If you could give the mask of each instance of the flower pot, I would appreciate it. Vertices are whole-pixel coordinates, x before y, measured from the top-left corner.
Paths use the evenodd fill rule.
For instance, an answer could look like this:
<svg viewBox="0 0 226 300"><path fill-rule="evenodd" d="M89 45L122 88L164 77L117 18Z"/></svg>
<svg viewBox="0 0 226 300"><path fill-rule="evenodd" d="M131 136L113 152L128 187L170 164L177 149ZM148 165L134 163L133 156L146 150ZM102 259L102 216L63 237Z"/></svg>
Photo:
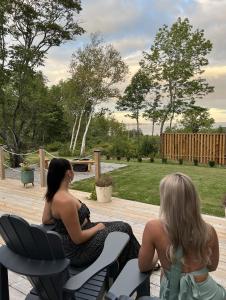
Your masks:
<svg viewBox="0 0 226 300"><path fill-rule="evenodd" d="M33 183L31 184L34 185L34 170L28 170L24 171L25 170L21 171L21 181L24 185L24 186L29 183Z"/></svg>
<svg viewBox="0 0 226 300"><path fill-rule="evenodd" d="M112 186L102 187L96 186L96 189L97 201L103 203L111 202L112 190Z"/></svg>

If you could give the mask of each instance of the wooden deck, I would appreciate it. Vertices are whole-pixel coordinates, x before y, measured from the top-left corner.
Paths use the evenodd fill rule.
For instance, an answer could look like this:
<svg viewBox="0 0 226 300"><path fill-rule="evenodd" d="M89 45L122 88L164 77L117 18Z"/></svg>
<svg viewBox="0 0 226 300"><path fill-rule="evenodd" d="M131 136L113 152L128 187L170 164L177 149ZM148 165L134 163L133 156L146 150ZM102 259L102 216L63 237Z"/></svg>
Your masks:
<svg viewBox="0 0 226 300"><path fill-rule="evenodd" d="M88 200L88 194L83 192L71 190L71 192L82 201L86 203L90 208L92 221L101 221L122 220L131 224L135 234L140 242L141 241L143 229L148 219L154 218L158 217L159 207L157 206L147 204L123 199L113 198L113 202L105 204L90 200ZM39 186L24 188L20 181L9 179L0 181L0 214L7 213L16 214L24 218L31 223L40 224L41 220L42 211L44 203L43 197L45 190ZM219 238L220 248L220 261L217 271L211 273L213 277L226 288L226 218L222 218L204 215L204 219L215 227ZM10 299L20 300L24 299L24 295L29 291L30 285L28 281L24 278L15 274L11 273L9 274L10 286ZM151 277L151 294L157 296L159 292L159 272L155 272ZM0 244L3 243L0 238Z"/></svg>

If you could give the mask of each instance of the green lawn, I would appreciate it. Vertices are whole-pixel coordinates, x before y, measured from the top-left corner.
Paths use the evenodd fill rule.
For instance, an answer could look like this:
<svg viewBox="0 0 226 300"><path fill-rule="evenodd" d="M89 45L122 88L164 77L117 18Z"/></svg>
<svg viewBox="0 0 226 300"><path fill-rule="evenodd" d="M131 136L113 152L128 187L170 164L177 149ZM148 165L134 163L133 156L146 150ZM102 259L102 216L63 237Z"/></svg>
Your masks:
<svg viewBox="0 0 226 300"><path fill-rule="evenodd" d="M225 182L226 176L226 169L219 167L212 168L203 166L184 165L172 164L162 164L158 162L152 163L145 161L141 163L137 162L125 162L121 161L121 163L125 163L129 165L124 168L111 172L114 182L113 196L126 199L134 200L147 203L159 205L159 182L164 176L170 173L180 171L190 176L196 185L200 194L202 206L202 212L208 214L218 216L224 216L224 209L222 205L223 198L226 193L226 186ZM94 186L94 178L73 183L73 188L84 191L91 192Z"/></svg>

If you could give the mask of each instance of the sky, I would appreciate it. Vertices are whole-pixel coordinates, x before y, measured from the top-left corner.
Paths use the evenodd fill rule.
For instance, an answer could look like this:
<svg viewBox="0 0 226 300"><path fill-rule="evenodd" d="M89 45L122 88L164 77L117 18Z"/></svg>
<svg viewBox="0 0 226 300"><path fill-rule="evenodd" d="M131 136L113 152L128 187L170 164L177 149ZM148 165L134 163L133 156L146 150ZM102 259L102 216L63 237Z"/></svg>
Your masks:
<svg viewBox="0 0 226 300"><path fill-rule="evenodd" d="M124 85L128 84L131 77L138 70L143 51L148 51L152 44L155 36L159 28L165 24L170 26L180 17L184 18L187 17L194 28L204 29L205 37L213 43L213 51L208 55L209 63L203 76L208 80L209 84L215 86L215 91L196 103L209 109L216 122L226 122L226 0L81 0L82 10L78 17L79 24L86 30L85 34L73 41L68 42L58 47L53 48L49 51L43 71L47 78L49 85L56 84L61 80L70 77L68 72L72 54L77 49L84 46L89 40L90 33L99 32L101 33L106 43L111 43L120 53L122 57L129 67L129 74L126 79ZM130 123L135 122L124 116L124 113L116 113L115 115L118 120Z"/></svg>

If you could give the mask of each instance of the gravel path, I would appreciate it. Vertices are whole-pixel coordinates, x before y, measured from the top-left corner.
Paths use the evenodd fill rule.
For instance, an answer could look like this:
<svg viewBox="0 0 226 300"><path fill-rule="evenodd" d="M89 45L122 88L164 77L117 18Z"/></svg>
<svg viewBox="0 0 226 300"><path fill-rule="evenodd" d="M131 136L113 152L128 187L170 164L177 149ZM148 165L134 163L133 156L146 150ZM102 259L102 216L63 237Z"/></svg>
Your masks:
<svg viewBox="0 0 226 300"><path fill-rule="evenodd" d="M107 173L117 169L122 168L127 166L126 164L106 163L102 162L101 165L101 173ZM75 176L73 182L82 180L96 176L95 175L95 166L92 166L91 172L75 172ZM6 178L9 178L16 179L20 180L20 176L21 176L20 172L20 168L10 169L12 168L8 168L5 170L6 174ZM34 179L34 184L40 184L39 169L36 164L31 167L34 167L35 171L34 170L34 175L35 181Z"/></svg>

